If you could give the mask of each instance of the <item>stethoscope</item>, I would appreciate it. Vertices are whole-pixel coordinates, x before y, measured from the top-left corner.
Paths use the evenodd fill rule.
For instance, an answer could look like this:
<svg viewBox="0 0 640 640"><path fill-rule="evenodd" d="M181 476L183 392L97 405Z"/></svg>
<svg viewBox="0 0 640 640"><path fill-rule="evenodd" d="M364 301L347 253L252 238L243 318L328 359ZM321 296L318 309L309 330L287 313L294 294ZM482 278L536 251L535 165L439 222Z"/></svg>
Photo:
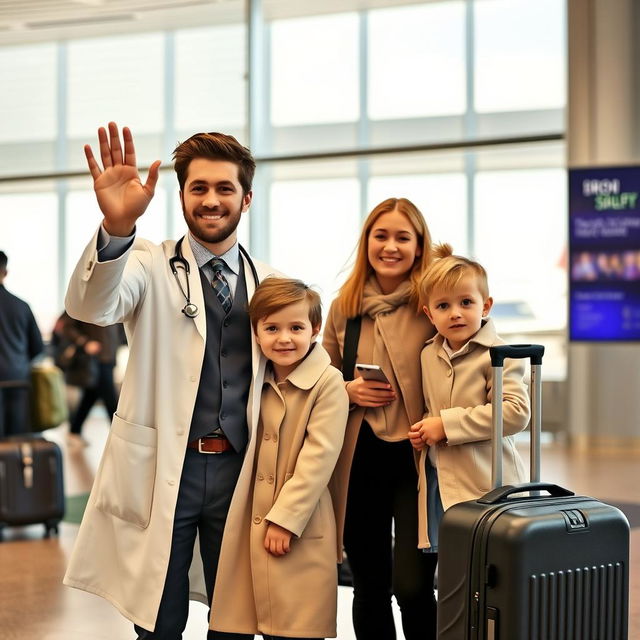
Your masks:
<svg viewBox="0 0 640 640"><path fill-rule="evenodd" d="M181 292L185 299L186 303L181 310L184 315L190 318L198 317L199 309L190 299L190 288L189 279L190 269L189 262L184 258L181 248L184 236L176 243L174 256L169 259L169 265L179 287ZM248 252L240 245L238 245L240 251L249 264L256 288L260 282L256 268ZM182 268L185 272L186 276L186 292L181 283L178 274L178 267Z"/></svg>

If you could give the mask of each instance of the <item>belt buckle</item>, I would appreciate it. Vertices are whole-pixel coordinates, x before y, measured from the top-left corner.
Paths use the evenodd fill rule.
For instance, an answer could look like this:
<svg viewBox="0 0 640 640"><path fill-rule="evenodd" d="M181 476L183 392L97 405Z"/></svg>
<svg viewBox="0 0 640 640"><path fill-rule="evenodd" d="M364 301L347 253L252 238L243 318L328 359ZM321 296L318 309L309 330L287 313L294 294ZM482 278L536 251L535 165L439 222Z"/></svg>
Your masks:
<svg viewBox="0 0 640 640"><path fill-rule="evenodd" d="M210 455L217 455L222 453L222 451L205 451L202 449L202 445L205 438L203 437L198 439L198 449L199 453Z"/></svg>

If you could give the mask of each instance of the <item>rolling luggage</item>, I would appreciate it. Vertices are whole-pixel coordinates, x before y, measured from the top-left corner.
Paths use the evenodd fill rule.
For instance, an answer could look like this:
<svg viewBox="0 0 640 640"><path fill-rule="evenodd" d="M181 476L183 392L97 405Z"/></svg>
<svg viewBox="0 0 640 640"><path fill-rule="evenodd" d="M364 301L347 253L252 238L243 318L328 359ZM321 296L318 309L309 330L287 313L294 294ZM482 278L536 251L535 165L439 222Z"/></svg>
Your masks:
<svg viewBox="0 0 640 640"><path fill-rule="evenodd" d="M557 485L539 482L541 414L541 362L544 349L541 345L506 345L490 348L493 372L493 490L478 500L464 502L453 506L445 512L439 534L438 605L438 640L625 640L628 636L629 524L620 510L589 497L580 497ZM500 442L502 438L502 371L504 358L531 358L532 421L531 426L531 483L502 487L502 463Z"/></svg>
<svg viewBox="0 0 640 640"><path fill-rule="evenodd" d="M64 515L63 472L61 449L54 443L39 437L17 436L0 441L0 541L4 526L19 526L38 523L43 523L45 527L45 537L49 536L51 531L58 533L58 525Z"/></svg>

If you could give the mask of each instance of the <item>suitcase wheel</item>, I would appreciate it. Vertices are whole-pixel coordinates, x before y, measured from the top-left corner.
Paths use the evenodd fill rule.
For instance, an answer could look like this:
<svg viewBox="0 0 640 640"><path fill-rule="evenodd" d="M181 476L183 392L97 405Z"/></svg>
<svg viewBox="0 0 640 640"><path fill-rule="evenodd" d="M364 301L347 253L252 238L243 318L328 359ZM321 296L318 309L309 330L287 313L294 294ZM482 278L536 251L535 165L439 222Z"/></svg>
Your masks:
<svg viewBox="0 0 640 640"><path fill-rule="evenodd" d="M52 532L56 537L59 533L59 529L58 527L59 521L54 521L52 522L48 522L44 523L45 528L45 532L44 537L49 538Z"/></svg>

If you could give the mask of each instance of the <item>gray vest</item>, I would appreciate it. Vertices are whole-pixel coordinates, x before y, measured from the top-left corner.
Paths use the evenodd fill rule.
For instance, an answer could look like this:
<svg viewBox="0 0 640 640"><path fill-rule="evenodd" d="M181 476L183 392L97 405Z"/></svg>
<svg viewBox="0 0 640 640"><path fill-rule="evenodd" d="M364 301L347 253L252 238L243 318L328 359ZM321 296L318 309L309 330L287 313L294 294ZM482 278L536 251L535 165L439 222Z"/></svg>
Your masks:
<svg viewBox="0 0 640 640"><path fill-rule="evenodd" d="M252 349L251 326L247 311L248 301L243 261L241 258L239 275L231 309L226 315L210 283L200 269L205 304L207 329L205 351L199 387L190 428L189 442L221 428L237 452L243 451L248 439L248 430L246 414L248 397L252 373Z"/></svg>

